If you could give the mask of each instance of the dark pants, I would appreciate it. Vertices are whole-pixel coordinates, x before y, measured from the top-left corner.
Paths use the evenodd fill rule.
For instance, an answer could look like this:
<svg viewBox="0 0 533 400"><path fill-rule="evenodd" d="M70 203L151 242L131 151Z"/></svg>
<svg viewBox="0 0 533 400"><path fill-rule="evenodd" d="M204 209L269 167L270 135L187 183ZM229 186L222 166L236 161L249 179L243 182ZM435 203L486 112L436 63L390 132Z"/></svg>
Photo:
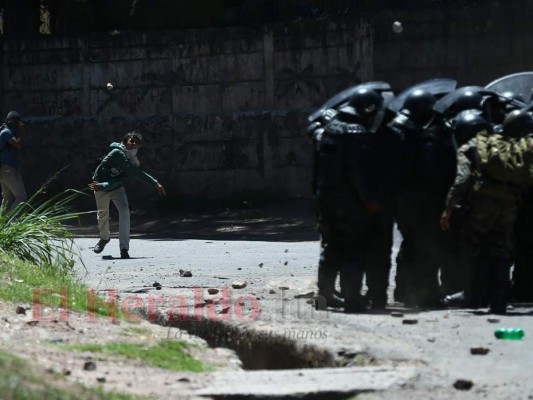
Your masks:
<svg viewBox="0 0 533 400"><path fill-rule="evenodd" d="M515 230L516 238L516 254L512 279L512 293L511 297L514 301L525 302L533 302L533 190L529 189L522 198L521 204L518 210L518 213Z"/></svg>
<svg viewBox="0 0 533 400"><path fill-rule="evenodd" d="M446 263L452 267L456 253L453 248L451 235L442 231L439 225L439 220L442 209L442 196L435 196L429 193L409 193L399 193L396 203L396 220L403 239L398 259L398 268L396 281L398 286L395 295L398 300L412 306L437 306L440 295L439 284L439 268Z"/></svg>
<svg viewBox="0 0 533 400"><path fill-rule="evenodd" d="M321 255L319 263L319 280L318 285L319 293L330 294L333 290L336 276L340 271L341 277L341 289L345 297L346 308L356 311L364 309L365 305L361 293L363 278L366 273L369 299L375 303L384 306L387 300L386 296L390 266L390 252L392 241L392 218L386 218L386 212L370 213L358 198L348 193L336 192L322 195L318 197L318 223L321 236Z"/></svg>
<svg viewBox="0 0 533 400"><path fill-rule="evenodd" d="M469 211L465 227L467 252L470 258L472 271L467 293L467 299L474 305L484 306L489 303L492 311L500 313L505 311L508 296L510 267L514 256L514 233L517 209L515 199L512 195L497 197L493 195L486 195L482 192L474 192L469 200Z"/></svg>

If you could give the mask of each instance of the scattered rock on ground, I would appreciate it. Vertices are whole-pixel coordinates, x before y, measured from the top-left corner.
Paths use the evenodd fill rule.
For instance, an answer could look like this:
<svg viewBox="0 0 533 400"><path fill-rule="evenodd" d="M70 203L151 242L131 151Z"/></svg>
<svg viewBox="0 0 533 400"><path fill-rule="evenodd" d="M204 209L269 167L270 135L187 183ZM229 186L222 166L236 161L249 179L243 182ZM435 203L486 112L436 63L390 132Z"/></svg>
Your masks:
<svg viewBox="0 0 533 400"><path fill-rule="evenodd" d="M472 348L470 349L470 353L473 355L486 355L490 351L488 348L480 347L475 347L477 348Z"/></svg>
<svg viewBox="0 0 533 400"><path fill-rule="evenodd" d="M247 285L246 281L233 281L232 284L232 288L237 289L242 289L246 287Z"/></svg>
<svg viewBox="0 0 533 400"><path fill-rule="evenodd" d="M454 382L454 388L458 390L470 390L473 386L473 382L469 380L459 379Z"/></svg>
<svg viewBox="0 0 533 400"><path fill-rule="evenodd" d="M294 295L295 298L313 298L315 296L315 292L313 291L306 291L308 292L304 292Z"/></svg>

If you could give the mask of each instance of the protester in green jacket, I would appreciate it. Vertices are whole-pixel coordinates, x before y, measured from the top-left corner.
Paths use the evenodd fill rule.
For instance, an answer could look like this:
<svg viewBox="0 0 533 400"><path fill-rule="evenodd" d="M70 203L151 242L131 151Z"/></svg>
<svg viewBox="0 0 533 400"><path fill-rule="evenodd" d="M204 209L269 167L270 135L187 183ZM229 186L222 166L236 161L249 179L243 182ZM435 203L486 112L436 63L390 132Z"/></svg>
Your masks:
<svg viewBox="0 0 533 400"><path fill-rule="evenodd" d="M94 191L97 207L97 217L100 234L100 240L94 248L94 253L101 253L106 245L110 240L109 215L109 202L113 202L117 208L119 215L119 242L121 258L129 258L130 222L129 204L123 182L125 178L132 178L155 186L161 196L166 195L164 187L153 177L141 169L136 154L142 140L142 135L137 132L126 133L121 143L112 143L110 151L97 167L88 188Z"/></svg>

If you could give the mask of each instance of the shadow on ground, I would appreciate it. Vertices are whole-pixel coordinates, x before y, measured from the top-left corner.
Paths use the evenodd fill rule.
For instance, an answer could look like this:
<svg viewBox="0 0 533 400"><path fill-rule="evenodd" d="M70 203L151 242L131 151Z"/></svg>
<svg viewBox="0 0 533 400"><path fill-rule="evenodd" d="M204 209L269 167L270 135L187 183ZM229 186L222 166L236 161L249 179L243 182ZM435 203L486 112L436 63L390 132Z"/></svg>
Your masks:
<svg viewBox="0 0 533 400"><path fill-rule="evenodd" d="M188 239L222 240L293 241L310 241L319 239L316 227L316 219L312 201L298 199L254 207L245 205L239 208L217 208L166 210L132 212L131 223L131 232L133 237L149 239L175 239L179 240ZM78 225L71 225L70 230L77 236L98 237L96 214L83 216ZM114 236L118 231L118 215L115 208L111 205L111 231Z"/></svg>

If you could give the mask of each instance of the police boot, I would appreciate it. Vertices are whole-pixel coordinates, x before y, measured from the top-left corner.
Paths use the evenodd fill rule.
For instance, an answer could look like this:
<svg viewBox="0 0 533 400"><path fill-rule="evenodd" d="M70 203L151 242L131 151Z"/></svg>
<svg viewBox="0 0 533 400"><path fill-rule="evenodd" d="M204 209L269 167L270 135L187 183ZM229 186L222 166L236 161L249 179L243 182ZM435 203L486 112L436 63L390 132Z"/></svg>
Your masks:
<svg viewBox="0 0 533 400"><path fill-rule="evenodd" d="M509 277L511 261L507 259L498 259L491 263L491 277L490 308L490 312L497 314L504 314L506 313L509 290Z"/></svg>
<svg viewBox="0 0 533 400"><path fill-rule="evenodd" d="M321 265L320 264L318 271L318 293L315 297L315 308L318 310L324 310L328 307L338 308L344 306L344 301L335 290L335 285L337 277L337 270L330 270Z"/></svg>
<svg viewBox="0 0 533 400"><path fill-rule="evenodd" d="M387 294L386 289L384 290L369 289L366 298L369 302L370 306L370 309L375 310L382 310L386 308L387 302Z"/></svg>
<svg viewBox="0 0 533 400"><path fill-rule="evenodd" d="M465 307L476 309L488 306L489 300L488 296L489 288L490 262L486 257L470 257L468 260L468 281L466 285L465 296Z"/></svg>
<svg viewBox="0 0 533 400"><path fill-rule="evenodd" d="M363 277L363 273L352 265L342 268L341 275L342 287L345 298L344 299L344 309L345 313L360 313L366 311L369 302L366 299L361 293Z"/></svg>

